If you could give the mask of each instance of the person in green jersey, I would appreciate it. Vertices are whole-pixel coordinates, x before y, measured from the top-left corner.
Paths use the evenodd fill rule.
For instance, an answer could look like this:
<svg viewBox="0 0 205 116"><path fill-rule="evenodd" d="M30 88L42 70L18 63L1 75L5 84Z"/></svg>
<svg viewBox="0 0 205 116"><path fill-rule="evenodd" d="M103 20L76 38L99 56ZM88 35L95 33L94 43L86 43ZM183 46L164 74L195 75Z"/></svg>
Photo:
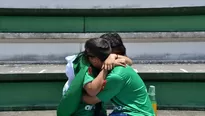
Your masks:
<svg viewBox="0 0 205 116"><path fill-rule="evenodd" d="M104 46L106 47L100 49L96 49L97 45L94 43L90 42L90 44L85 44L86 51L88 55L88 59L92 66L96 68L101 69L99 76L101 73L101 77L99 77L93 78L93 75L89 75L84 78L84 82L83 85L87 93L88 94L84 94L83 98L84 102L88 103L89 104L95 104L101 102L107 102L111 100L111 101L115 106L113 113L110 114L110 116L153 116L155 115L148 95L146 87L144 83L140 77L134 70L134 69L127 65L125 67L121 66L116 66L110 71L108 71L104 69L102 69L103 64L105 60L109 55L109 53L104 51L107 46ZM103 82L104 79L106 79L106 83L103 90L93 91L94 86L97 87L97 85L102 87L104 83Z"/></svg>
<svg viewBox="0 0 205 116"><path fill-rule="evenodd" d="M82 55L77 55L65 57L68 62L67 66L66 67L66 74L69 79L66 83L63 90L63 95L65 94L75 76L74 73L74 69L73 64L72 62L76 60L76 57L83 57L82 53L79 53ZM110 68L114 65L121 65L125 62L129 64L132 64L132 61L128 58L124 56L120 55L112 54L110 54L106 61L107 61L104 66L105 70L106 68ZM119 35L117 34L105 34L102 36L106 36L103 39L111 40L112 46L111 46L113 49L115 53L117 49L118 51L124 48L125 48ZM94 111L93 105L86 104L82 102L81 101L79 108L78 106L78 110L72 115L77 116L79 115L84 116L93 116L93 109ZM96 113L97 108L95 108L95 116L100 116L99 113ZM97 76L97 73L94 73L97 71L92 70L95 71L92 73L96 75L93 76ZM107 114L106 113L105 109L104 111L103 109L103 115ZM116 56L118 56L118 58L116 61Z"/></svg>
<svg viewBox="0 0 205 116"><path fill-rule="evenodd" d="M132 65L132 60L127 57L126 56L126 49L119 34L115 33L107 33L102 35L99 37L105 39L110 43L112 50L112 54L110 54L108 58L105 61L102 68L106 69L107 70L111 70L113 68L115 60L117 59L120 60L125 60L125 63L129 65ZM101 116L101 113L105 111L106 110L104 105L105 104L101 102L96 104L95 105L95 115L97 116Z"/></svg>
<svg viewBox="0 0 205 116"><path fill-rule="evenodd" d="M118 63L115 61L117 57L117 59L122 59L120 60L116 60L119 62L124 62L129 65L132 65L132 60L130 58L126 57L126 49L119 34L115 33L107 33L102 35L99 37L105 39L110 43L112 51L113 52L109 56L104 63L103 68L107 70L109 70L113 68L114 63ZM75 76L74 71L73 61L78 57L79 57L83 56L83 52L82 52L77 55L74 55L68 56L65 58L67 62L66 68L66 72L65 72L68 79L68 80L65 84L63 88L63 96L68 89L71 83Z"/></svg>
<svg viewBox="0 0 205 116"><path fill-rule="evenodd" d="M82 101L81 101L79 106L77 110L73 115L74 116L94 116L92 115L98 116L102 115L105 116L106 114L106 110L102 110L100 114L97 115L95 111L95 109L93 105L87 104ZM90 40L94 40L96 41L92 41L93 42L99 47L95 49L98 49L103 48L108 46L108 47L110 46L109 41L108 43L105 39L101 38L94 38L96 39L92 39ZM97 76L98 73L94 73L96 72L100 72L98 70L94 70L97 68L93 68L91 65L88 69L89 69L85 76L88 75ZM124 59L120 59L120 57L119 55L119 59L115 59L115 60L114 64L117 65L125 65L125 63L120 61L125 61ZM111 52L111 48L107 48L103 50L105 50L105 53L102 53L102 56L106 55L107 53ZM92 56L88 56L88 53L87 55L85 51L84 53L86 58L90 57ZM95 90L98 88L98 85L96 85L96 88L92 88L93 90L97 91L99 90ZM86 44L90 44L91 43L91 41L88 41L87 40ZM85 93L86 93L86 91L82 91ZM101 76L100 73L98 76ZM92 71L89 70L92 69ZM103 109L105 109L104 107ZM109 58L108 59L109 61ZM84 80L85 82L85 79Z"/></svg>

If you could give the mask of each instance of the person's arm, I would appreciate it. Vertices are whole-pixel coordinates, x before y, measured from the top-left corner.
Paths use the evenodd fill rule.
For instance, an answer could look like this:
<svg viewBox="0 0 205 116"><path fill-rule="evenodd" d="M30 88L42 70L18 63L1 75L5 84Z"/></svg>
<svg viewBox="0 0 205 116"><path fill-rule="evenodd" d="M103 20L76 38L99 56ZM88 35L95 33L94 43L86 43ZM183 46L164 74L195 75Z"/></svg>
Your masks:
<svg viewBox="0 0 205 116"><path fill-rule="evenodd" d="M130 65L131 67L132 63L132 60L126 56L121 55L117 55L117 59L125 59L126 64Z"/></svg>
<svg viewBox="0 0 205 116"><path fill-rule="evenodd" d="M107 75L107 71L103 69L101 71L96 78L91 77L93 78L89 80L91 81L89 81L85 82L84 85L84 89L86 90L87 94L91 96L95 96L100 92L106 81L105 80L105 79ZM87 74L85 75L88 77L91 75Z"/></svg>
<svg viewBox="0 0 205 116"><path fill-rule="evenodd" d="M125 82L124 81L119 75L115 74L112 74L108 76L106 80L107 80L107 82L105 86L104 90L103 90L95 96L84 95L83 97L83 101L89 104L95 104L101 101L106 102L113 98L115 96L120 92L123 87Z"/></svg>
<svg viewBox="0 0 205 116"><path fill-rule="evenodd" d="M110 70L115 66L119 65L123 66L127 64L130 65L132 65L132 60L126 56L114 54L110 54L109 56L105 61L102 67L103 69Z"/></svg>
<svg viewBox="0 0 205 116"><path fill-rule="evenodd" d="M88 104L95 104L100 102L102 101L95 96L90 96L86 94L83 96L83 101L87 103Z"/></svg>

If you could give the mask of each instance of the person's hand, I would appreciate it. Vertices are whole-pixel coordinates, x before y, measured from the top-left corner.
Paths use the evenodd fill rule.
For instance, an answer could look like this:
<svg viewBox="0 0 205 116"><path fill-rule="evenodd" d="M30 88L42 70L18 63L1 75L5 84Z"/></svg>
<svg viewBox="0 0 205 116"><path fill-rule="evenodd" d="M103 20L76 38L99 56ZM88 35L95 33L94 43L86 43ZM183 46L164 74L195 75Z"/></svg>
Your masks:
<svg viewBox="0 0 205 116"><path fill-rule="evenodd" d="M114 67L116 58L117 58L117 55L115 54L110 54L106 60L105 60L103 65L102 68L102 69L109 70L110 70Z"/></svg>
<svg viewBox="0 0 205 116"><path fill-rule="evenodd" d="M125 68L126 64L126 60L124 59L116 59L114 63L114 66L124 66Z"/></svg>
<svg viewBox="0 0 205 116"><path fill-rule="evenodd" d="M124 59L117 59L116 60L117 56L116 54L110 54L109 56L104 63L102 67L102 69L109 70L110 70L116 66L126 66L126 60Z"/></svg>

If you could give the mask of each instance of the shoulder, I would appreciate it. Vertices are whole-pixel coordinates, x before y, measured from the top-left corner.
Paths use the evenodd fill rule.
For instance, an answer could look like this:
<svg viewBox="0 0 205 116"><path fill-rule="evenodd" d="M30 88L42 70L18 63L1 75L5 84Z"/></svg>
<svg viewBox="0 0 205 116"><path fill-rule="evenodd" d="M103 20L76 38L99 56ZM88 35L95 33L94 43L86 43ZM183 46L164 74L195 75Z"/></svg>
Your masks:
<svg viewBox="0 0 205 116"><path fill-rule="evenodd" d="M128 65L125 67L121 66L117 66L112 69L111 73L117 74L120 75L123 73L126 73L128 70L133 69Z"/></svg>
<svg viewBox="0 0 205 116"><path fill-rule="evenodd" d="M133 68L127 65L126 67L121 66L117 66L114 68L112 70L109 74L110 75L116 75L114 76L118 75L116 76L123 78L130 77L128 76L132 73L137 73L132 69Z"/></svg>
<svg viewBox="0 0 205 116"><path fill-rule="evenodd" d="M114 67L116 68L112 69L113 70L109 72L107 76L107 79L112 79L123 80L123 78L121 74L120 75L120 70L124 69L122 68L124 67Z"/></svg>

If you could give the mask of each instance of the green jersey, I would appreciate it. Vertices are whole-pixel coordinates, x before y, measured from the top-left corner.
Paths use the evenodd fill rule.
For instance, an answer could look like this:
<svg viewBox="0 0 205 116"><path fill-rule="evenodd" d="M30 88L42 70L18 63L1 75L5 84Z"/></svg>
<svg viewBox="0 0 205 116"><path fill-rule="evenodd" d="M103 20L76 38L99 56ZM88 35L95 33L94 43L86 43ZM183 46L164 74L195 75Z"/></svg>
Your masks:
<svg viewBox="0 0 205 116"><path fill-rule="evenodd" d="M129 66L124 67L120 66L116 66L108 75L106 79L108 81L107 82L103 91L100 92L97 96L102 102L106 102L111 100L115 107L114 108L114 112L121 112L127 114L131 116L153 116L155 115L152 107L151 102L148 95L146 87L144 83L138 74Z"/></svg>
<svg viewBox="0 0 205 116"><path fill-rule="evenodd" d="M86 104L85 102L81 101L80 106L79 104L78 110L72 115L75 116L94 116L95 105ZM88 70L85 75L83 83L83 87L88 83L92 81L94 77L96 77L99 71L98 71L94 68L90 66L88 69ZM105 115L106 113L106 111L104 107L103 107L102 111L103 111ZM82 91L85 92L85 90Z"/></svg>
<svg viewBox="0 0 205 116"><path fill-rule="evenodd" d="M89 64L86 63L82 54L79 54L73 62L73 65L75 77L70 85L70 86L66 92L65 90L65 93L61 100L59 105L57 109L57 116L70 116L78 110L79 105L81 102L82 96L82 92L84 77L88 69L89 65Z"/></svg>
<svg viewBox="0 0 205 116"><path fill-rule="evenodd" d="M78 110L72 115L75 116L94 116L94 105L90 105L85 103L86 102L81 101L80 106L79 104ZM88 70L85 75L84 82L83 81L83 86L94 79L92 78L94 77L90 78L91 77L88 72Z"/></svg>
<svg viewBox="0 0 205 116"><path fill-rule="evenodd" d="M82 101L81 102L79 105L78 110L71 116L94 116L94 105L90 105L85 103Z"/></svg>

